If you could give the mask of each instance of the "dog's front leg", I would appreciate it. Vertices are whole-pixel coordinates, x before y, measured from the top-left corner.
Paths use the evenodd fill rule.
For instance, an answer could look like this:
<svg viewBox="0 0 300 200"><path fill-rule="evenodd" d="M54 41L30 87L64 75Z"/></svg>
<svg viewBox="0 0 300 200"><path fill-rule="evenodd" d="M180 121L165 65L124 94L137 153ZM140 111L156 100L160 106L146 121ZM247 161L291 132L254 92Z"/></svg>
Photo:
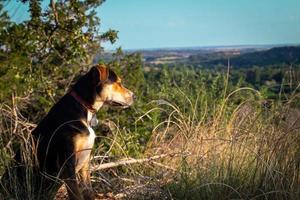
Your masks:
<svg viewBox="0 0 300 200"><path fill-rule="evenodd" d="M63 178L64 182L65 182L68 194L70 200L84 200L84 199L81 193L77 179L76 175L75 162L75 156L73 155L69 157L69 158L64 169Z"/></svg>
<svg viewBox="0 0 300 200"><path fill-rule="evenodd" d="M83 191L84 199L89 200L94 200L95 198L95 194L92 188L90 177L89 164L89 159L87 159L84 163L83 167L80 169L79 174L80 179L81 183L81 186L82 184L84 189Z"/></svg>
<svg viewBox="0 0 300 200"><path fill-rule="evenodd" d="M69 178L65 179L64 178L64 183L65 182L68 194L70 200L84 200L83 196L81 194L78 183L76 178L76 174L74 173L73 175L69 176ZM75 170L73 171L75 172Z"/></svg>
<svg viewBox="0 0 300 200"><path fill-rule="evenodd" d="M76 180L68 179L66 180L65 181L65 182L67 186L68 195L70 200L84 200L84 199L81 194L79 189L78 184Z"/></svg>

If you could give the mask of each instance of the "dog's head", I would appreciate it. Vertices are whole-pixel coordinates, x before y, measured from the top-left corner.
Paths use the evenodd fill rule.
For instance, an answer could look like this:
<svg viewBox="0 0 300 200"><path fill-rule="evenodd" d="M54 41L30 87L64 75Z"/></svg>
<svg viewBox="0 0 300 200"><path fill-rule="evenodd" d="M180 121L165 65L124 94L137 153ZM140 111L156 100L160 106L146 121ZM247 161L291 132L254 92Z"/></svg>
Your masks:
<svg viewBox="0 0 300 200"><path fill-rule="evenodd" d="M122 85L121 80L116 74L115 72L108 68L103 65L98 65L93 67L92 67L90 71L88 72L92 78L92 83L95 87L96 96L95 101L98 102L102 102L107 105L125 108L128 107L133 104L134 99L136 98L133 92L126 88Z"/></svg>

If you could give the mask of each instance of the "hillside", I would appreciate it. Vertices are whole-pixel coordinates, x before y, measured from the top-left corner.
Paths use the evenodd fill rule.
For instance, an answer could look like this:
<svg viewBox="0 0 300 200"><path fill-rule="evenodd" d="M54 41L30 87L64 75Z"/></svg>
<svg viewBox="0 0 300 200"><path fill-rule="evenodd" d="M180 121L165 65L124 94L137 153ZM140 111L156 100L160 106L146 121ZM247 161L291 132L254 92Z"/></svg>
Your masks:
<svg viewBox="0 0 300 200"><path fill-rule="evenodd" d="M150 49L134 50L141 53L144 59L145 63L150 65L165 64L172 64L176 63L187 64L196 64L224 58L227 58L228 56L239 55L246 53L260 51L272 48L275 45L241 45L237 46L218 46L196 47L174 48L154 49Z"/></svg>
<svg viewBox="0 0 300 200"><path fill-rule="evenodd" d="M298 64L300 61L300 46L284 45L286 46L276 45L251 45L245 46L241 45L239 46L220 46L185 48L173 48L151 49L147 49L125 50L126 54L136 53L137 52L141 54L146 65L176 64L184 64L197 66L210 67L218 65L227 65L228 59L229 58L233 66L240 67L262 66L286 63ZM112 59L111 52L105 52L97 55L94 61L96 64L100 59L108 61Z"/></svg>
<svg viewBox="0 0 300 200"><path fill-rule="evenodd" d="M225 56L225 53L222 59L218 55L218 59L206 60L208 59L203 59L203 55L198 55L190 56L188 60L188 64L200 64L206 66L218 65L219 64L223 65L227 65L228 59L230 57L231 65L239 67L262 66L277 64L300 64L300 46L288 46L286 47L277 47L266 50L253 52L237 55Z"/></svg>

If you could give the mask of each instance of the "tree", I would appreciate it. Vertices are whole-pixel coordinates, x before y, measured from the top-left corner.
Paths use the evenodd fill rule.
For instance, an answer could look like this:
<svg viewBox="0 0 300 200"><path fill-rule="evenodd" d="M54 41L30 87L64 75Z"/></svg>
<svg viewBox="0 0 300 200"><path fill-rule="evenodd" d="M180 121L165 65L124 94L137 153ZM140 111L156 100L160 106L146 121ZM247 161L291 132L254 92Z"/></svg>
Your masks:
<svg viewBox="0 0 300 200"><path fill-rule="evenodd" d="M1 102L9 102L11 93L13 92L20 96L26 96L29 102L26 106L25 112L37 112L34 119L38 119L42 113L47 111L56 99L65 93L72 80L79 70L84 70L91 64L94 56L97 52L102 51L101 42L106 41L115 42L117 38L117 31L111 30L101 34L99 30L100 20L96 14L96 8L104 2L103 0L72 0L68 1L60 0L51 0L49 5L46 9L42 9L41 4L41 0L22 0L23 3L29 3L30 19L20 23L12 22L3 8L2 1L0 5L0 85L1 93L0 98Z"/></svg>

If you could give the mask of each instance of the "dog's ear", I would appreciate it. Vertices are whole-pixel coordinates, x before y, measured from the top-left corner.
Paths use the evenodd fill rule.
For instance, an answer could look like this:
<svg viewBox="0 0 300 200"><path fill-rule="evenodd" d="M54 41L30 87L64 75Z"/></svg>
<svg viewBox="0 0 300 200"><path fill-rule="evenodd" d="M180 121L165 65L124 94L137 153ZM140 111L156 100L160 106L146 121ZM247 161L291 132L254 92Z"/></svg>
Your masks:
<svg viewBox="0 0 300 200"><path fill-rule="evenodd" d="M108 68L104 67L106 66L102 64L100 65L94 66L90 69L89 73L91 77L92 84L94 85L98 85L102 82L106 81L107 80L109 75L109 71Z"/></svg>
<svg viewBox="0 0 300 200"><path fill-rule="evenodd" d="M120 81L119 77L118 77L114 71L110 70L109 69L109 74L108 79L112 82L117 82L119 80Z"/></svg>
<svg viewBox="0 0 300 200"><path fill-rule="evenodd" d="M100 63L97 67L100 73L100 81L103 82L107 80L109 75L109 70L105 65L101 64Z"/></svg>

